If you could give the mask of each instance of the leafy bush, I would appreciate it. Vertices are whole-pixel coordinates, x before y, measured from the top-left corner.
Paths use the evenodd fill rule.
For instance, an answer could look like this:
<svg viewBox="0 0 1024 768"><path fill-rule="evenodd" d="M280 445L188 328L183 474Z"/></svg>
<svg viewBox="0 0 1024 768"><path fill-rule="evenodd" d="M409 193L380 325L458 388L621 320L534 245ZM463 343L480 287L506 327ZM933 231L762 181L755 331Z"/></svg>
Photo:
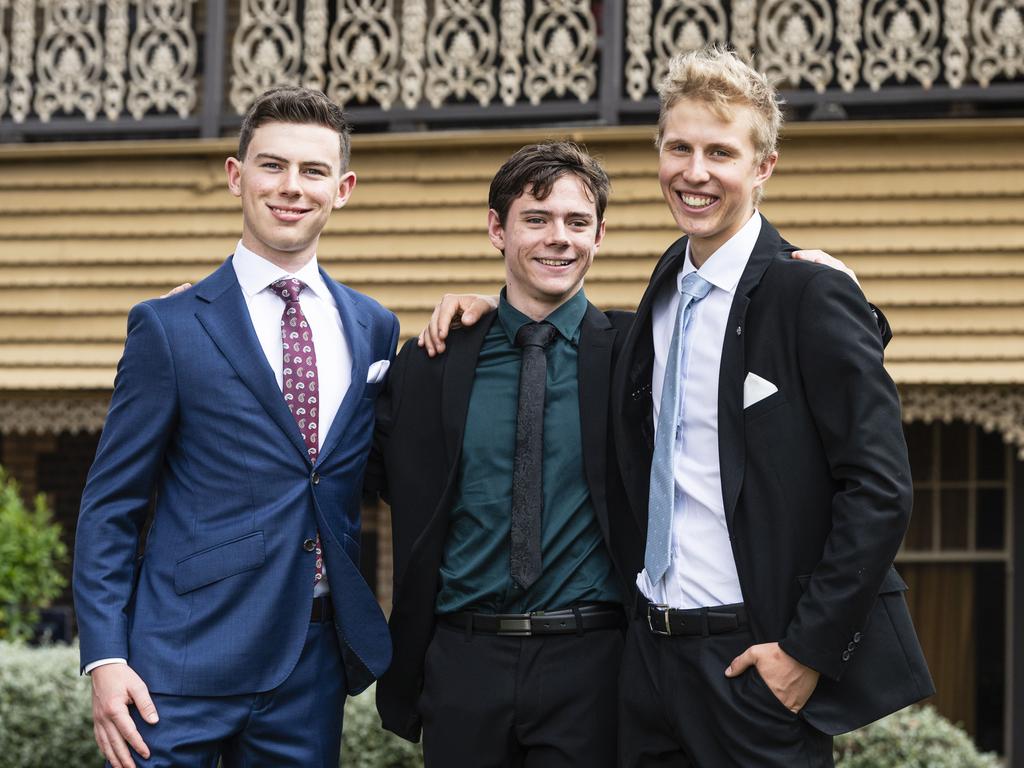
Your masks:
<svg viewBox="0 0 1024 768"><path fill-rule="evenodd" d="M966 732L944 718L930 705L902 710L854 732L836 738L834 745L837 768L997 768L1002 764L995 755L979 753Z"/></svg>
<svg viewBox="0 0 1024 768"><path fill-rule="evenodd" d="M0 641L0 764L7 768L49 768L62 765L78 768L99 768L103 763L93 740L91 721L90 682L78 674L78 647L72 646L34 648ZM904 710L835 740L836 768L996 768L1001 764L995 756L979 753L963 730L945 720L931 706ZM345 768L423 768L420 748L382 730L374 705L374 688L346 703L341 764Z"/></svg>
<svg viewBox="0 0 1024 768"><path fill-rule="evenodd" d="M99 768L104 763L94 741L91 716L91 685L88 678L79 675L78 645L32 648L21 644L0 641L0 764L6 768L49 768L62 765L77 768ZM421 768L422 759L419 747L382 730L374 703L373 687L347 702L344 720L342 763L345 768Z"/></svg>
<svg viewBox="0 0 1024 768"><path fill-rule="evenodd" d="M344 718L342 756L341 765L345 768L422 768L423 761L420 747L382 729L375 705L375 687L370 688L358 696L347 700Z"/></svg>
<svg viewBox="0 0 1024 768"><path fill-rule="evenodd" d="M20 496L17 483L0 466L0 638L25 639L31 636L33 627L39 619L39 609L47 606L60 592L67 582L61 573L61 567L66 562L67 550L61 539L59 526L51 521L51 515L42 495L36 496L33 510L27 509Z"/></svg>
<svg viewBox="0 0 1024 768"><path fill-rule="evenodd" d="M51 768L55 766L73 766L77 768L100 767L103 761L93 739L91 713L91 687L88 679L79 675L78 648L73 646L57 646L32 648L19 644L0 642L0 764L14 768Z"/></svg>

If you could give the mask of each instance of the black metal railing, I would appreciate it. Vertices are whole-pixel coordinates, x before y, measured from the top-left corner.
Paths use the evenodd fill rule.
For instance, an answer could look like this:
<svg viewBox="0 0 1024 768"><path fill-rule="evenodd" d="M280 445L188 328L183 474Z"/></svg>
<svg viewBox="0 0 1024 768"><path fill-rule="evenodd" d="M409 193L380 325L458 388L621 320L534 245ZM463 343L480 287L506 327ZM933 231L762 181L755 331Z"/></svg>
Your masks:
<svg viewBox="0 0 1024 768"><path fill-rule="evenodd" d="M17 0L0 0L0 141L143 137L219 136L233 131L251 98L274 83L301 83L321 88L346 107L362 131L413 130L444 126L498 126L582 123L617 124L649 121L656 110L655 85L672 53L713 41L729 44L777 79L793 119L820 119L1015 115L1024 114L1024 17L1018 3L1001 0L629 0Z"/></svg>

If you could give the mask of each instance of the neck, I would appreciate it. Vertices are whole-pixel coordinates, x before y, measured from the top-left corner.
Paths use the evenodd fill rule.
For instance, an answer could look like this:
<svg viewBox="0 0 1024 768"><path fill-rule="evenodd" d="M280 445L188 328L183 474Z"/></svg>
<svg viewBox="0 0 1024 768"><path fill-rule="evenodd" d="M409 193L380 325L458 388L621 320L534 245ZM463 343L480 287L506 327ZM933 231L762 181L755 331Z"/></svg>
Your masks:
<svg viewBox="0 0 1024 768"><path fill-rule="evenodd" d="M753 205L740 223L731 230L712 238L689 238L690 259L696 268L700 269L714 253L732 239L748 223L755 212Z"/></svg>
<svg viewBox="0 0 1024 768"><path fill-rule="evenodd" d="M506 283L506 301L514 308L534 321L539 322L543 320L574 296L582 286L578 286L573 290L556 298L552 297L534 297L521 292L514 286Z"/></svg>
<svg viewBox="0 0 1024 768"><path fill-rule="evenodd" d="M291 274L296 273L312 261L316 254L315 246L307 250L296 252L285 252L268 248L259 243L247 242L243 236L242 244L254 254Z"/></svg>

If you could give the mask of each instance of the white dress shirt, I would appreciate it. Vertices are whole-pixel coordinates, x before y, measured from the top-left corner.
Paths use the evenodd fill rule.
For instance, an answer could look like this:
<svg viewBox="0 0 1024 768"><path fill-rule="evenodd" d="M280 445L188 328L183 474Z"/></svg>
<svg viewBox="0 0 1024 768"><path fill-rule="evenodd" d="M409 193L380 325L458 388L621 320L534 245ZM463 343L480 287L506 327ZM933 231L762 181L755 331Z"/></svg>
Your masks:
<svg viewBox="0 0 1024 768"><path fill-rule="evenodd" d="M351 382L352 360L335 300L321 277L315 255L307 264L295 273L290 273L249 250L239 241L236 247L232 264L246 303L255 332L279 387L283 388L283 356L281 320L285 305L284 300L268 286L282 278L296 278L306 285L299 298L302 311L312 331L316 356L320 406L318 421L318 433L321 447L326 439L336 414ZM329 592L326 563L323 569L324 578L315 586L314 595L319 596Z"/></svg>
<svg viewBox="0 0 1024 768"><path fill-rule="evenodd" d="M268 286L286 276L298 279L307 286L300 295L300 305L313 334L320 398L318 433L323 444L351 381L352 360L335 300L320 275L316 257L295 273L290 273L252 252L239 241L236 247L232 264L243 294L254 330L279 387L283 387L283 355L281 320L285 305L284 300ZM126 663L122 657L96 660L85 667L84 672L88 674L97 667L112 663ZM314 586L314 597L329 593L326 563L323 568L323 579Z"/></svg>
<svg viewBox="0 0 1024 768"><path fill-rule="evenodd" d="M694 307L686 368L680 372L683 415L674 450L674 475L676 483L669 568L659 583L653 585L644 569L637 577L638 588L651 602L677 608L693 608L743 602L724 511L718 442L718 387L723 342L736 288L761 230L761 217L756 211L743 228L715 252L697 272L714 286L705 298ZM680 296L678 285L684 275L695 270L688 243L684 263L677 276L655 299L652 315L652 331L655 356L652 377L652 392L655 426L658 421L667 358Z"/></svg>

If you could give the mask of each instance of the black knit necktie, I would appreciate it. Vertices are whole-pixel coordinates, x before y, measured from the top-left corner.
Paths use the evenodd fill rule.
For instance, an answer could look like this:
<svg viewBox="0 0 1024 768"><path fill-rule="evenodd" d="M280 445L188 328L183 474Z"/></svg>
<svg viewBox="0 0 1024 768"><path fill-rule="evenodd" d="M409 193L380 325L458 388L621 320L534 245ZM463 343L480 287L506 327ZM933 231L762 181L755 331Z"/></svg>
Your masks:
<svg viewBox="0 0 1024 768"><path fill-rule="evenodd" d="M546 384L546 348L554 338L557 329L546 323L527 323L520 328L516 336L516 345L523 348L520 376L512 489L512 513L510 543L510 566L512 579L526 591L540 576L542 564L541 553L541 526L543 507L542 461L543 457L543 425Z"/></svg>

